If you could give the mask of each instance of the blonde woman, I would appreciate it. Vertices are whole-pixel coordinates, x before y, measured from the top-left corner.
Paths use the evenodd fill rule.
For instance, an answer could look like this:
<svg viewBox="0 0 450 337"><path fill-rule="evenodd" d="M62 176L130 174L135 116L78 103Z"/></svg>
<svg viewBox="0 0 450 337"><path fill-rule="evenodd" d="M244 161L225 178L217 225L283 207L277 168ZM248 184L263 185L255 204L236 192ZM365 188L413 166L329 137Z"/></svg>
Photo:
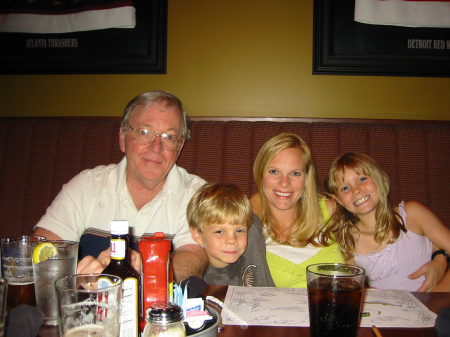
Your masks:
<svg viewBox="0 0 450 337"><path fill-rule="evenodd" d="M315 165L310 149L300 136L293 133L282 133L268 140L262 147L256 158L253 170L258 192L251 199L253 211L260 217L266 241L267 259L272 277L277 287L306 287L306 267L311 264L329 262L345 263L344 259L337 244L331 243L325 246L320 242L319 235L323 223L329 218L334 203L319 195L318 190Z"/></svg>

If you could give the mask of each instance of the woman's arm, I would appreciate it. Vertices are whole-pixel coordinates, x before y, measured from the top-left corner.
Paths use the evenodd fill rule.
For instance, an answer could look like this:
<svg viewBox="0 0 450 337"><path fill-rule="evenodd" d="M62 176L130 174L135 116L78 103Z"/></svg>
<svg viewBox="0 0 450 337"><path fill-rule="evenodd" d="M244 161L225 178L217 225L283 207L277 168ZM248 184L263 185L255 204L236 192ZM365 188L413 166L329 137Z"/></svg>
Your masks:
<svg viewBox="0 0 450 337"><path fill-rule="evenodd" d="M344 263L347 264L356 266L356 262L355 262L354 258L352 258L348 260Z"/></svg>
<svg viewBox="0 0 450 337"><path fill-rule="evenodd" d="M250 202L252 207L253 213L255 213L261 220L263 211L262 209L262 205L260 197L259 192L257 192L251 197Z"/></svg>
<svg viewBox="0 0 450 337"><path fill-rule="evenodd" d="M377 289L373 287L372 286L371 288L368 282L366 277L365 279L364 285L364 289ZM354 260L354 258L350 259L345 262L347 264L356 266L356 264Z"/></svg>
<svg viewBox="0 0 450 337"><path fill-rule="evenodd" d="M435 292L450 292L450 271L448 271L444 276L444 278L438 283L436 287L434 287L432 291Z"/></svg>
<svg viewBox="0 0 450 337"><path fill-rule="evenodd" d="M442 283L440 282L447 282L449 281L446 274L447 266L447 262L444 256L438 256L419 268L418 270L408 276L411 279L415 279L423 275L424 275L426 279L421 287L417 290L418 292L435 291L436 287ZM440 287L447 287L444 283Z"/></svg>

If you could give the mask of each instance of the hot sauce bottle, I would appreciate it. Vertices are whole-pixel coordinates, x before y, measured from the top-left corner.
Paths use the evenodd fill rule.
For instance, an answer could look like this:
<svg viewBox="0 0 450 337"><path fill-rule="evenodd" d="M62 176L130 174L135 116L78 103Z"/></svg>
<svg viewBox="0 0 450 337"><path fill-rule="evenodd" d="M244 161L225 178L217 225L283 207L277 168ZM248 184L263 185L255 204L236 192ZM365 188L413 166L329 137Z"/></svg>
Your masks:
<svg viewBox="0 0 450 337"><path fill-rule="evenodd" d="M121 277L123 281L122 292L122 312L120 320L120 336L138 336L139 332L138 326L139 310L139 301L140 277L139 272L135 270L129 262L128 250L129 242L129 226L127 220L113 220L111 223L111 259L109 264L103 271L104 274L109 274Z"/></svg>
<svg viewBox="0 0 450 337"><path fill-rule="evenodd" d="M140 320L140 328L142 332L146 324L146 320L147 312L153 303L162 302L164 303L173 301L173 275L169 260L169 254L171 250L171 241L161 232L157 232L152 236L141 237L138 244L142 259L142 293L141 302L142 308Z"/></svg>

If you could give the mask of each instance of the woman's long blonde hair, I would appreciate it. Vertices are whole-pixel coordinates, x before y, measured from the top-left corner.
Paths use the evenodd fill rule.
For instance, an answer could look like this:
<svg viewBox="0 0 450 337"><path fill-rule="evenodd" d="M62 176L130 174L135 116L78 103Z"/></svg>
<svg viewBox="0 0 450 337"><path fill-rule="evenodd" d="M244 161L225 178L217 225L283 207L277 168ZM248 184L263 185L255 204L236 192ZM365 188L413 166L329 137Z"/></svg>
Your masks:
<svg viewBox="0 0 450 337"><path fill-rule="evenodd" d="M375 241L380 244L387 238L392 230L393 235L388 243L392 243L396 241L400 235L400 231L406 232L406 228L397 212L394 209L394 205L391 199L390 190L390 183L387 175L376 163L373 159L366 155L361 153L347 153L335 159L327 173L324 184L325 190L330 196L339 196L336 183L340 175L343 180L345 169L350 169L357 173L362 173L372 178L376 184L380 200L379 204L376 211L376 224L374 238ZM358 217L345 209L342 205L337 204L337 209L325 226L323 238L330 238L338 243L346 261L354 257L356 241L352 233L356 223L360 220Z"/></svg>
<svg viewBox="0 0 450 337"><path fill-rule="evenodd" d="M284 244L301 247L311 244L319 246L316 240L322 221L322 214L320 210L318 199L318 190L315 164L310 149L300 136L294 133L281 133L268 140L261 148L255 160L253 171L256 184L259 191L263 211L261 222L263 225L266 238L273 233L277 240L277 232L276 227L278 222L270 210L267 198L263 192L263 180L270 162L283 150L291 148L298 148L304 153L304 157L306 168L306 183L304 193L295 206L295 220L287 240L285 240Z"/></svg>

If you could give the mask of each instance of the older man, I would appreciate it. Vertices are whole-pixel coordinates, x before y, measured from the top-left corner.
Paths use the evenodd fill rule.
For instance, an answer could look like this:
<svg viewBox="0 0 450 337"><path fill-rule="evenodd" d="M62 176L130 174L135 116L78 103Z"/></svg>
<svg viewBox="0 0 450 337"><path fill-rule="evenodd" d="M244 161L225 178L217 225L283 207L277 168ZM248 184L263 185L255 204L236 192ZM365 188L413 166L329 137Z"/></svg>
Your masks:
<svg viewBox="0 0 450 337"><path fill-rule="evenodd" d="M206 182L200 178L175 165L185 141L190 139L189 118L178 98L168 92L160 91L150 91L134 98L127 106L122 119L119 137L120 148L126 155L119 164L113 164L83 171L66 184L36 226L33 234L45 236L49 239L62 239L80 241L80 261L77 272L98 272L104 269L109 262L109 241L110 221L114 219L122 219L130 221L131 246L137 251L137 238L145 234L163 232L171 236L174 250L171 256L175 279L178 282L192 275L201 276L207 265L207 259L203 248L195 243L190 234L185 215L187 203L194 192ZM140 261L140 255L134 251L131 255L133 265L138 268Z"/></svg>

